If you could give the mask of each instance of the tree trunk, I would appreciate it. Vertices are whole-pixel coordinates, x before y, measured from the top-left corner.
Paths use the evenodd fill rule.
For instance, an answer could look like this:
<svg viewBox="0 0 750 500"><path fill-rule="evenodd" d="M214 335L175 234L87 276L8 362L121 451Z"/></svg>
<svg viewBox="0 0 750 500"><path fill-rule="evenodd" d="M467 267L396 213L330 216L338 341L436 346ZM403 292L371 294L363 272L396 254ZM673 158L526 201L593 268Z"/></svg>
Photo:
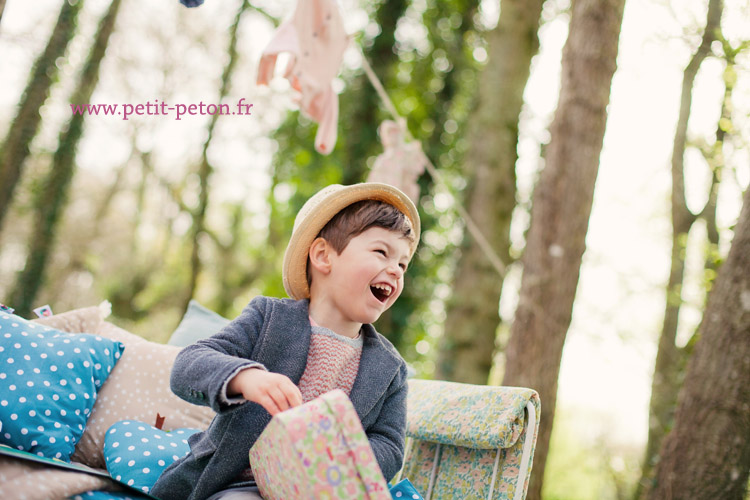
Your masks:
<svg viewBox="0 0 750 500"><path fill-rule="evenodd" d="M624 0L573 0L568 40L563 51L561 87L558 107L551 128L551 140L547 150L546 164L534 193L531 222L523 262L523 274L519 301L506 354L506 365L503 385L532 387L539 392L543 403L541 426L535 451L534 470L529 487L528 500L541 499L542 484L556 404L558 376L564 342L570 322L588 226L604 133L612 78L615 71Z"/></svg>
<svg viewBox="0 0 750 500"><path fill-rule="evenodd" d="M484 231L490 243L507 265L510 241L509 232L512 212L516 204L516 184L515 165L517 157L518 123L523 101L523 92L529 76L531 59L538 52L539 44L537 32L544 0L502 0L498 25L489 35L489 62L480 77L479 97L469 122L469 145L466 162L469 185L466 196L468 213ZM452 297L448 303L444 334L441 343L436 372L437 378L485 385L492 365L496 333L499 322L499 303L503 279L489 262L477 243L466 238L454 276Z"/></svg>
<svg viewBox="0 0 750 500"><path fill-rule="evenodd" d="M84 2L83 0L72 3L64 0L57 21L45 49L34 64L16 116L11 124L0 153L0 229L9 210L15 188L21 176L23 164L29 153L29 147L37 132L39 123L41 119L39 111L47 98L59 71L56 60L63 56L76 31L77 16ZM0 0L0 16L6 1Z"/></svg>
<svg viewBox="0 0 750 500"><path fill-rule="evenodd" d="M700 337L696 345L679 398L674 427L664 441L653 487L646 498L653 500L661 499L680 500L741 500L745 497L750 469L750 359L750 188L745 192L743 209L736 227L734 239L729 255L720 270L709 300L699 332Z"/></svg>
<svg viewBox="0 0 750 500"><path fill-rule="evenodd" d="M687 139L687 130L692 101L692 91L696 75L704 59L710 54L712 42L716 39L716 31L719 27L722 13L722 0L711 0L708 7L707 22L702 41L684 71L678 121L674 139L671 169L672 181L671 209L672 225L672 245L670 274L667 286L665 311L653 377L649 416L649 431L645 457L643 462L641 479L637 487L635 498L640 498L652 474L662 440L672 426L677 395L681 382L681 373L685 365L685 353L675 345L680 310L682 303L681 292L684 279L686 240L695 217L686 206L684 180L684 156Z"/></svg>
<svg viewBox="0 0 750 500"><path fill-rule="evenodd" d="M36 216L32 233L29 254L24 268L16 282L11 302L21 315L28 315L31 309L37 293L42 284L46 265L53 246L57 224L61 216L75 169L75 158L78 142L82 135L85 115L81 114L74 114L60 135L58 147L53 157L51 170L35 203ZM121 0L113 0L100 24L77 86L70 100L75 104L84 104L89 102L98 81L99 67L104 56L110 35L113 31Z"/></svg>
<svg viewBox="0 0 750 500"><path fill-rule="evenodd" d="M209 186L209 178L213 172L213 168L208 159L208 151L220 113L216 112L211 118L208 127L207 137L203 147L200 165L198 171L199 183L199 203L197 209L192 213L193 221L191 233L192 244L190 281L183 305L183 310L187 311L189 301L193 298L202 266L200 255L200 239L205 231L205 217L208 206ZM232 75L239 56L237 51L238 29L242 16L249 6L248 0L241 0L241 4L230 30L230 40L228 50L229 59L223 71L219 96L219 104L228 94Z"/></svg>

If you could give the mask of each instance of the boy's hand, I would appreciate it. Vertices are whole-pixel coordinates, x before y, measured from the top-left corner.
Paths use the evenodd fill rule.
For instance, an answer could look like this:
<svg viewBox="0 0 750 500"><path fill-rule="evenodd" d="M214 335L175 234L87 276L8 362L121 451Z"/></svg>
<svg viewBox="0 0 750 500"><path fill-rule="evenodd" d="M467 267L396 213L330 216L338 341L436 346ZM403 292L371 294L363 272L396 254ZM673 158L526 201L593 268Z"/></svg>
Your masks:
<svg viewBox="0 0 750 500"><path fill-rule="evenodd" d="M241 371L230 381L227 388L228 396L242 395L246 400L260 404L273 416L280 412L302 404L302 397L299 389L287 376L255 368L249 368Z"/></svg>

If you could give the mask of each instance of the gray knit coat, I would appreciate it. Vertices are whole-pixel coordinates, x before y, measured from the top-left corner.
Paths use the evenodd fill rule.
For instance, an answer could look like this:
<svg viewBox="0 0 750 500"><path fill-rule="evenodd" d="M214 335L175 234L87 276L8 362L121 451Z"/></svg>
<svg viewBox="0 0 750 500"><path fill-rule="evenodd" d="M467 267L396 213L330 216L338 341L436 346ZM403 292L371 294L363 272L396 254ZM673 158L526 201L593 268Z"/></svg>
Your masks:
<svg viewBox="0 0 750 500"><path fill-rule="evenodd" d="M306 367L311 335L307 300L276 299L261 296L253 299L237 318L215 335L183 349L176 358L171 377L171 387L174 393L186 401L200 405L209 405L218 413L207 430L189 437L190 453L167 468L150 493L163 500L201 500L229 486L238 475L249 466L249 450L270 420L270 414L261 406L252 402L228 405L220 395L227 380L241 368L259 363L270 371L288 376L297 385ZM393 346L368 323L363 328L363 345L359 369L350 394L350 398L365 430L378 463L386 479L390 480L402 466L406 422L407 371L405 362Z"/></svg>

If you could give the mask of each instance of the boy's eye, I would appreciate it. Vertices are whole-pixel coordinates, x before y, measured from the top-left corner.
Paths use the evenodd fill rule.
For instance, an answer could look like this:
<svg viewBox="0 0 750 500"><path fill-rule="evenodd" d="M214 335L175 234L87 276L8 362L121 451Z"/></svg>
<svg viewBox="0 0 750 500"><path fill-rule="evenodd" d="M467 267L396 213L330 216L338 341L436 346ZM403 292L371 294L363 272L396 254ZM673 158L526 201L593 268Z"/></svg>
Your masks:
<svg viewBox="0 0 750 500"><path fill-rule="evenodd" d="M375 251L376 253L380 253L381 255L386 256L387 254L385 250L381 249L376 249Z"/></svg>
<svg viewBox="0 0 750 500"><path fill-rule="evenodd" d="M400 268L405 272L407 268L407 265L402 263L398 265L400 266Z"/></svg>

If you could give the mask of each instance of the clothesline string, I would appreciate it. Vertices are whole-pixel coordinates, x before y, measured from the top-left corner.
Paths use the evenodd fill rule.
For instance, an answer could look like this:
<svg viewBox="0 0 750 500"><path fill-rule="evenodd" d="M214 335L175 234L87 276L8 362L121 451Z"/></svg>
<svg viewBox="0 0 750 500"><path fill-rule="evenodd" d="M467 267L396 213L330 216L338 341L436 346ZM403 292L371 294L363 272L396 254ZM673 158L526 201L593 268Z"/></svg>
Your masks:
<svg viewBox="0 0 750 500"><path fill-rule="evenodd" d="M434 166L425 153L425 164L428 171L435 181L443 187L453 198L455 202L455 207L459 214L464 219L467 228L501 278L505 277L506 271L506 267L476 224ZM413 141L414 139L406 125L406 120L399 115L394 105L377 76L371 67L365 55L360 48L360 52L363 68L370 82L373 86L382 102L394 119L406 138Z"/></svg>

